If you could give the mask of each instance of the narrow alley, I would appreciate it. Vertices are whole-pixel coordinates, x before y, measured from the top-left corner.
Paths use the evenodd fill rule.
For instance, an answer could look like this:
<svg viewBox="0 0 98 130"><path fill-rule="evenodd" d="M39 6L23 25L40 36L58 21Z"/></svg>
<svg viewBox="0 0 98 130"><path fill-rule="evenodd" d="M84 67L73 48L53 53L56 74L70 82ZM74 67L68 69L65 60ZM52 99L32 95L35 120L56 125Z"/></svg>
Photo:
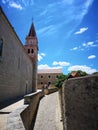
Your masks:
<svg viewBox="0 0 98 130"><path fill-rule="evenodd" d="M61 120L60 122L61 118L61 112L60 108L59 97L58 92L56 92L49 95L46 95L40 102L39 109L38 111L36 120L34 130L63 130L63 126Z"/></svg>

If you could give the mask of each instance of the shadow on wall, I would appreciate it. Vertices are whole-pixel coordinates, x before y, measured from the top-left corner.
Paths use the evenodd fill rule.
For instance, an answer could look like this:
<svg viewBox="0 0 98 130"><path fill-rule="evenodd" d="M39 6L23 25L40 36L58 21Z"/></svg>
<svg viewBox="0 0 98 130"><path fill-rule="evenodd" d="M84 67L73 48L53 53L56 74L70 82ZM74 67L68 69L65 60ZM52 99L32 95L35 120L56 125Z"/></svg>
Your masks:
<svg viewBox="0 0 98 130"><path fill-rule="evenodd" d="M36 117L39 104L40 100L44 95L45 94L41 91L37 92L36 92L32 94L26 95L24 98L24 103L25 105L28 104L30 105L21 113L21 117L26 130L32 130L34 126Z"/></svg>

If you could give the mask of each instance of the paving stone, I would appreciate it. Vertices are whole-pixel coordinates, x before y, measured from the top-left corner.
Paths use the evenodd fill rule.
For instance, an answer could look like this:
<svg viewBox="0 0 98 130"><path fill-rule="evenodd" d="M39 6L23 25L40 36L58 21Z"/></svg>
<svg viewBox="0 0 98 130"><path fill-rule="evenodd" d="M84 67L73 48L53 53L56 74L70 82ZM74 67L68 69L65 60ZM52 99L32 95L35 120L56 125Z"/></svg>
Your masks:
<svg viewBox="0 0 98 130"><path fill-rule="evenodd" d="M35 124L34 129L35 130L63 130L62 122L60 122L61 118L60 107L58 96L59 96L57 91L56 93L55 91L55 93L45 96L40 102L39 108Z"/></svg>
<svg viewBox="0 0 98 130"><path fill-rule="evenodd" d="M14 111L16 109L22 106L24 102L24 100L21 100L13 104L8 106L8 107L6 107L0 110L0 130L6 130L7 129L7 119L9 115L9 112L11 112ZM14 113L14 115L12 116L12 118L11 117L9 122L10 122L10 126L12 124L13 120L17 120L17 113L16 114ZM15 130L15 128L13 130ZM10 128L9 130L11 130ZM7 113L7 114L6 114ZM13 113L12 113L13 114Z"/></svg>

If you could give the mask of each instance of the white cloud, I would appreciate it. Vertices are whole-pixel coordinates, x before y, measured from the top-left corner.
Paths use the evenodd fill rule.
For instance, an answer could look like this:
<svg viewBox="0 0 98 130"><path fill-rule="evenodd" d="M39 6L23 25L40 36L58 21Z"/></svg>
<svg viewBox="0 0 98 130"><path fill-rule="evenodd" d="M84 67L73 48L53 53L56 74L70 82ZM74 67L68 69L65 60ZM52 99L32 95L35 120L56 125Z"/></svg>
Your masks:
<svg viewBox="0 0 98 130"><path fill-rule="evenodd" d="M46 64L40 64L42 65L38 65L38 69L50 69L50 67Z"/></svg>
<svg viewBox="0 0 98 130"><path fill-rule="evenodd" d="M44 57L46 56L45 53L40 53L42 54L38 54L38 61L41 61L43 58Z"/></svg>
<svg viewBox="0 0 98 130"><path fill-rule="evenodd" d="M13 8L15 8L21 10L23 9L21 5L22 4L18 4L13 1L11 1L10 3L9 1L9 6Z"/></svg>
<svg viewBox="0 0 98 130"><path fill-rule="evenodd" d="M42 56L46 56L46 54L45 53L41 53Z"/></svg>
<svg viewBox="0 0 98 130"><path fill-rule="evenodd" d="M52 64L54 66L50 66L46 64L44 64L38 65L38 69L61 69L65 66L69 66L71 64L68 62L63 62L65 61L61 62L54 61Z"/></svg>
<svg viewBox="0 0 98 130"><path fill-rule="evenodd" d="M86 43L84 43L81 45L85 47L86 45Z"/></svg>
<svg viewBox="0 0 98 130"><path fill-rule="evenodd" d="M41 61L43 58L39 53L38 56L38 61Z"/></svg>
<svg viewBox="0 0 98 130"><path fill-rule="evenodd" d="M44 64L40 64L42 65L38 65L38 69L61 69L62 67L61 66L53 67L48 66L50 65Z"/></svg>
<svg viewBox="0 0 98 130"><path fill-rule="evenodd" d="M89 42L81 44L85 47L94 46L94 42L92 41Z"/></svg>
<svg viewBox="0 0 98 130"><path fill-rule="evenodd" d="M95 43L93 42L89 42L88 41L87 46L91 46Z"/></svg>
<svg viewBox="0 0 98 130"><path fill-rule="evenodd" d="M65 35L66 39L68 36L69 38L71 34L75 31L77 26L79 25L83 18L86 14L88 12L89 6L90 5L91 5L93 1L89 1L88 4L86 1L80 2L82 1L70 0L60 0L62 1L54 2L50 1L48 5L48 1L46 5L46 1L43 5L41 1L37 2L39 3L41 8L38 9L40 10L39 19L44 19L43 18L43 16L45 16L44 21L46 22L42 23L44 22L41 20L40 21L40 23L44 24L44 26L46 28L40 27L39 31L38 29L38 34L48 35L46 34L50 35L56 32L59 32L60 29L64 27L62 26L67 26L67 28L65 30L66 34ZM54 25L50 27L52 28L47 29L49 28L45 25L51 25L51 23ZM85 28L81 28L81 31L87 31L85 30L89 28L87 28L83 27ZM60 11L59 12L59 16L58 14L58 10L62 10ZM78 5L80 6L77 6Z"/></svg>
<svg viewBox="0 0 98 130"><path fill-rule="evenodd" d="M85 65L76 65L74 66L70 66L68 69L68 71L80 70L85 72L89 74L91 74L97 71L95 70L97 69L94 69Z"/></svg>
<svg viewBox="0 0 98 130"><path fill-rule="evenodd" d="M81 34L87 30L89 29L84 27L83 28L79 28L81 29L73 34Z"/></svg>
<svg viewBox="0 0 98 130"><path fill-rule="evenodd" d="M71 64L68 62L64 62L66 61L59 62L55 61L51 64L56 65L58 65L63 67L64 66L69 66Z"/></svg>
<svg viewBox="0 0 98 130"><path fill-rule="evenodd" d="M88 48L94 47L98 47L98 45L94 44L94 41L90 41L86 43L83 43L81 46L75 47L69 50L73 51L78 50L82 51L86 49L84 48L90 49Z"/></svg>
<svg viewBox="0 0 98 130"><path fill-rule="evenodd" d="M10 7L10 3L16 3L14 4L19 3L16 5L20 5L20 7L16 7L17 6L12 4L12 6L14 6L17 8L21 8L21 5L24 5L25 7L31 5L35 4L34 3L34 0L2 0L2 3L5 4L7 3Z"/></svg>
<svg viewBox="0 0 98 130"><path fill-rule="evenodd" d="M97 57L95 55L91 55L87 57L89 58L87 59L93 59Z"/></svg>
<svg viewBox="0 0 98 130"><path fill-rule="evenodd" d="M93 41L88 41L90 42L84 43L81 45L84 47L97 47L97 45L95 45Z"/></svg>
<svg viewBox="0 0 98 130"><path fill-rule="evenodd" d="M78 49L78 47L73 47L75 48L69 49L73 51Z"/></svg>

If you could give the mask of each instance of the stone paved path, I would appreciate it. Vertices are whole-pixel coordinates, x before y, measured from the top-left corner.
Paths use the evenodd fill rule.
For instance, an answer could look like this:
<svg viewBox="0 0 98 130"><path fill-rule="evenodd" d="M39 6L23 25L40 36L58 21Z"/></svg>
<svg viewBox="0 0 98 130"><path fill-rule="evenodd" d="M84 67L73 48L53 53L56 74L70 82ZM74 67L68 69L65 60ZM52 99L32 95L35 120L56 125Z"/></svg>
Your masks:
<svg viewBox="0 0 98 130"><path fill-rule="evenodd" d="M60 121L61 119L61 114L59 101L58 92L56 92L49 95L46 95L40 102L39 108L35 124L34 130L63 130L62 122Z"/></svg>

